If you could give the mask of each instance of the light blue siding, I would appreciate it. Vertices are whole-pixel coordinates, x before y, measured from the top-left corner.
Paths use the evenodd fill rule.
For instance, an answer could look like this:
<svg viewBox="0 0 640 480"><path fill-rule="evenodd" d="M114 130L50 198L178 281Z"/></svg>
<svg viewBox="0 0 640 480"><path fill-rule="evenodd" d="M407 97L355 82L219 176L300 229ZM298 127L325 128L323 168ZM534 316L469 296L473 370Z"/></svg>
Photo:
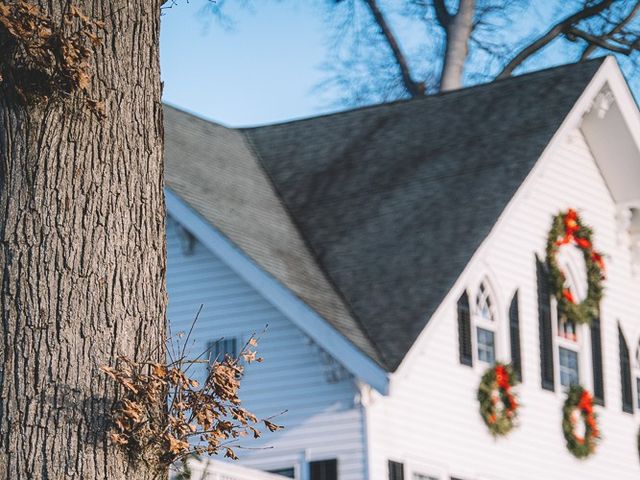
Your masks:
<svg viewBox="0 0 640 480"><path fill-rule="evenodd" d="M195 240L188 241L188 235L176 221L169 217L167 228L167 287L169 295L169 320L173 334L188 330L201 305L202 309L189 343L190 352L196 355L203 351L209 341L224 337L238 337L243 343L255 332L260 335L259 353L266 361L248 367L241 391L245 406L262 418L287 410L276 422L286 425L285 430L272 434L257 442L246 440L247 447L274 447L269 449L240 450L241 462L250 466L272 469L320 459L338 458L340 480L364 479L365 463L361 409L358 403L358 391L351 376L297 327L225 264ZM298 468L299 478L304 478L303 469Z"/></svg>

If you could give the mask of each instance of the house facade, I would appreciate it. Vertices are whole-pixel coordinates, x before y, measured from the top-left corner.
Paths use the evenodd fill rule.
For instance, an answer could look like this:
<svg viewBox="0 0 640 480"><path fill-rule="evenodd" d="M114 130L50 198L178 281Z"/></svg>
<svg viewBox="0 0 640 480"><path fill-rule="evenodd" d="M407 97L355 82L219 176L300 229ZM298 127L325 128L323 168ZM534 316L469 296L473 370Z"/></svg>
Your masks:
<svg viewBox="0 0 640 480"><path fill-rule="evenodd" d="M242 465L302 480L445 480L504 480L512 478L629 479L640 475L638 440L640 410L640 120L637 107L614 60L609 58L544 71L441 95L256 129L232 130L170 108L166 109L169 319L173 331L187 329L202 304L192 348L202 351L214 342L218 353L235 351L256 331L264 363L248 367L242 395L247 407L263 417L286 411L278 421L287 426L240 451ZM554 216L573 208L591 229L594 248L605 255L606 277L597 315L589 324L567 322L549 285L546 245ZM505 436L493 436L480 415L477 394L481 377L497 361L512 364L521 381L515 388L519 405L516 426ZM593 394L600 438L594 453L580 460L567 449L562 425L567 389L576 382ZM588 293L586 263L577 247L562 245L557 259L566 277L565 287L579 304Z"/></svg>

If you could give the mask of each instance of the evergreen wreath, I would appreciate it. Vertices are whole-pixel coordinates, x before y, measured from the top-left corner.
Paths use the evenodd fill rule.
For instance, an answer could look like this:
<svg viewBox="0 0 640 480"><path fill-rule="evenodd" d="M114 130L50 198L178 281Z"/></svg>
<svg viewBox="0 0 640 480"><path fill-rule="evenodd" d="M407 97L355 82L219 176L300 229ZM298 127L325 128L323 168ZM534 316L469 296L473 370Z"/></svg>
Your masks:
<svg viewBox="0 0 640 480"><path fill-rule="evenodd" d="M562 426L568 449L576 458L586 458L595 452L595 448L600 437L600 432L597 423L597 418L593 408L593 400L591 394L581 386L577 385L572 385L567 394L563 409L563 419ZM584 422L584 436L580 435L576 432L576 428L579 421Z"/></svg>
<svg viewBox="0 0 640 480"><path fill-rule="evenodd" d="M506 435L515 425L515 421L517 416L518 404L516 395L511 389L517 384L517 380L513 372L511 365L499 363L488 368L483 375L478 389L477 396L479 403L481 416L493 436L499 436Z"/></svg>
<svg viewBox="0 0 640 480"><path fill-rule="evenodd" d="M599 306L603 293L603 281L605 277L605 267L602 254L593 249L592 238L592 230L583 224L576 210L570 209L555 216L549 233L546 251L546 260L549 271L550 287L558 303L559 314L568 320L580 324L589 324L599 315ZM560 245L573 244L582 250L586 265L588 289L587 296L584 301L577 304L571 291L565 287L566 276L559 266L556 258Z"/></svg>

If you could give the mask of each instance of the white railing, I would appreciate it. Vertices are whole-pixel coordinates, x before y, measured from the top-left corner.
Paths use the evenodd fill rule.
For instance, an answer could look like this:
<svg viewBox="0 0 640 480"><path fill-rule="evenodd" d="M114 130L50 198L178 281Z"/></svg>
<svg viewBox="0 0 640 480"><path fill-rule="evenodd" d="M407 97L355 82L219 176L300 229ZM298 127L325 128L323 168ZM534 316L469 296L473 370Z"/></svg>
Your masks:
<svg viewBox="0 0 640 480"><path fill-rule="evenodd" d="M285 477L280 475L268 473L260 470L244 467L240 465L213 459L205 459L201 461L190 461L189 464L191 471L191 480L289 480Z"/></svg>

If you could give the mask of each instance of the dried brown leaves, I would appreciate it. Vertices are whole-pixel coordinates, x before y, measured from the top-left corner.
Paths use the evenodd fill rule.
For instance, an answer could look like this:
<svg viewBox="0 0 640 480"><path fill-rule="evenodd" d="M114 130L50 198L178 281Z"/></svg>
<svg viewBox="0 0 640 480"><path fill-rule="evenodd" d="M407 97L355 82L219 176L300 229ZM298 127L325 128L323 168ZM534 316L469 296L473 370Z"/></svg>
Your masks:
<svg viewBox="0 0 640 480"><path fill-rule="evenodd" d="M272 432L282 428L269 420L258 420L255 415L243 408L239 396L240 382L244 372L243 362L262 361L255 358L256 340L252 339L247 344L238 358L227 357L211 364L203 384L186 374L194 364L207 362L182 358L169 364L155 363L137 363L127 358L120 358L117 367L101 366L102 371L121 386L122 397L112 408L112 428L108 435L112 442L127 449L135 455L152 453L161 463L170 464L191 455L224 453L225 457L237 459L234 449L239 438L249 435L258 439L262 433L256 428L260 422Z"/></svg>
<svg viewBox="0 0 640 480"><path fill-rule="evenodd" d="M0 6L0 82L8 82L17 95L27 102L45 101L54 96L68 96L77 92L82 93L87 105L92 111L100 116L104 116L104 104L89 97L88 90L91 82L90 69L93 49L101 44L100 33L104 28L103 22L91 19L71 4L62 17L62 22L56 21L37 7L24 0L17 0Z"/></svg>

